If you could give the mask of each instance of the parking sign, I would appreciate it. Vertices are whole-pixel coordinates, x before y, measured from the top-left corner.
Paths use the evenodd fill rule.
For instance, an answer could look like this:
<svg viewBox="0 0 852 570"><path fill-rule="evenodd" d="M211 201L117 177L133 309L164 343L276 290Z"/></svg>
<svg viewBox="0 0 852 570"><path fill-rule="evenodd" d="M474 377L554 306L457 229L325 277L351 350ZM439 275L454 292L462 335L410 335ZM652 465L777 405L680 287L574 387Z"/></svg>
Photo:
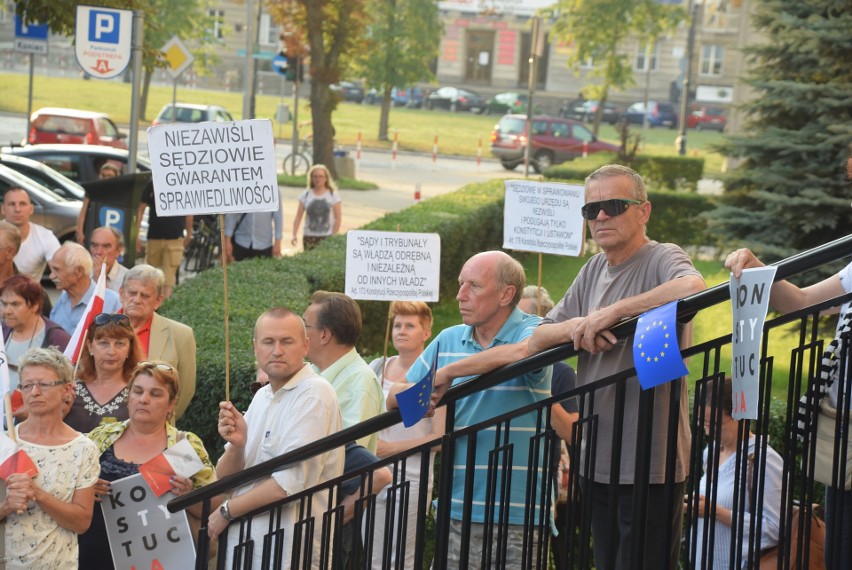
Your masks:
<svg viewBox="0 0 852 570"><path fill-rule="evenodd" d="M131 55L132 33L132 11L88 6L77 6L75 51L78 62L85 71L96 78L108 79L120 75L128 66Z"/></svg>
<svg viewBox="0 0 852 570"><path fill-rule="evenodd" d="M48 34L49 30L47 24L25 24L17 14L15 17L15 51L22 53L29 53L33 54L46 55L48 51Z"/></svg>

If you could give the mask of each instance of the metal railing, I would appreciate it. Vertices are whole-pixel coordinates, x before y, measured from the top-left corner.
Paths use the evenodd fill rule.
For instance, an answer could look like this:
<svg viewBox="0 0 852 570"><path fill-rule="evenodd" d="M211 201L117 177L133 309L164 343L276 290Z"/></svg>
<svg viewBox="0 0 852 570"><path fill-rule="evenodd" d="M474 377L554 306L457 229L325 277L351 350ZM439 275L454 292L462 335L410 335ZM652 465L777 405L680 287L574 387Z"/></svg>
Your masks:
<svg viewBox="0 0 852 570"><path fill-rule="evenodd" d="M446 433L442 438L388 458L362 471L349 473L240 518L219 539L217 568L342 568L340 551L343 532L351 532L364 549L361 560L350 567L403 568L405 544L399 537L414 532L414 569L428 562L426 548L434 545L433 568L447 568L449 526L460 523L461 551L453 555L463 561L473 556L485 567L503 568L510 530L519 532L511 542L520 544L524 568L548 568L550 542L565 541L571 569L595 567L590 538L593 492L587 484L593 477L601 416L597 399L602 390L614 390L616 410L638 405L636 433L625 433L616 419L611 442L614 459L632 446L637 458L633 479L635 488L646 489L651 479L651 451L662 444L665 461L662 501L670 507L685 500L676 482L678 436L686 426L680 424L680 393L687 385L677 381L665 387L672 397L663 397L660 387L642 392L637 402L625 400L627 383L636 382L632 368L537 403L498 416L482 424L454 429L455 404L462 398L577 354L570 345L561 345L451 388L441 404L447 406ZM778 539L779 568L802 568L809 556L807 524L791 525L794 520L804 523L822 489L812 479L813 433L804 432L804 443L795 437L799 396L815 383L825 340L819 330L819 312L843 302L842 298L765 322L761 359L759 420L740 422L740 433L768 434L773 413L782 418L782 438L770 441L783 460ZM724 377L723 356L731 342L731 334L697 344L682 353L690 359L696 398L691 413L687 489L691 492L682 529L664 532L666 545L680 549L682 567L715 568L711 547L719 542L716 526L714 518L716 491L709 494L702 513L695 492L705 464L704 401L719 402L717 393L708 393L709 381ZM759 435L749 461L748 437L737 455L729 551L731 568L739 568L741 558L756 568L762 545L765 476L767 469L767 437ZM201 502L206 520L210 499L267 476L271 473L400 422L399 411L391 411L172 500L168 506L172 513ZM574 426L566 513L554 539L550 514L555 490L555 458L552 445L558 437L550 426L550 405L576 397L582 418ZM776 280L785 279L852 254L852 235L777 263ZM486 498L481 550L468 551L475 519L472 513L476 441L489 441ZM630 561L642 560L644 556L648 495L634 492ZM683 300L678 309L679 322L730 297L726 282ZM406 470L407 462L420 457L419 481L427 481L433 445L442 451L433 526L427 524L432 500L427 485L421 485ZM345 525L340 485L354 476L362 481L352 523ZM376 495L369 493L373 471L385 465L394 477L379 508ZM522 480L526 516L521 524L509 525L513 484ZM207 568L206 527L201 527L196 568ZM521 417L536 426L520 441L509 427ZM780 336L797 338L793 351L779 355L774 347ZM612 331L621 340L633 334L636 318L617 325ZM719 451L708 453L707 468L712 478L718 475ZM461 522L450 523L451 498L463 505ZM667 420L664 439L651 437L662 412ZM608 489L618 488L619 461L613 460ZM770 405L773 390L786 392L786 399ZM783 377L773 372L789 362L789 374ZM719 428L716 415L708 420L710 433ZM417 508L413 529L406 513ZM615 513L614 501L608 502L609 514ZM838 416L848 427L848 414ZM475 567L473 559L459 567ZM845 458L845 446L836 451ZM756 523L746 525L746 515ZM599 561L597 568L610 566Z"/></svg>

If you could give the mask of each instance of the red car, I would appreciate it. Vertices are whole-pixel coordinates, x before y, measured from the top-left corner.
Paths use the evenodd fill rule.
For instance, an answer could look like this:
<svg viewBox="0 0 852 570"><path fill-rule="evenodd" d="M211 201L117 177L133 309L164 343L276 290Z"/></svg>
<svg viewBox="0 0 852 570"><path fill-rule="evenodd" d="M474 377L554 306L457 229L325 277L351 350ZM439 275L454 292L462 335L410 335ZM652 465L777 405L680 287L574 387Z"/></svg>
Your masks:
<svg viewBox="0 0 852 570"><path fill-rule="evenodd" d="M532 145L530 150L531 164L537 173L552 165L560 163L582 156L585 151L589 154L603 151L618 152L619 146L601 141L583 124L576 120L544 116L538 116L532 118ZM502 117L491 135L491 153L500 160L503 167L509 170L513 170L524 161L526 142L525 129L526 115L510 114Z"/></svg>
<svg viewBox="0 0 852 570"><path fill-rule="evenodd" d="M687 128L693 128L699 130L715 130L722 132L726 125L726 116L723 109L712 107L696 107L687 117Z"/></svg>
<svg viewBox="0 0 852 570"><path fill-rule="evenodd" d="M32 114L30 124L30 130L25 144L87 144L107 146L124 149L128 148L126 141L126 134L120 132L114 122L105 113L63 108L42 108Z"/></svg>

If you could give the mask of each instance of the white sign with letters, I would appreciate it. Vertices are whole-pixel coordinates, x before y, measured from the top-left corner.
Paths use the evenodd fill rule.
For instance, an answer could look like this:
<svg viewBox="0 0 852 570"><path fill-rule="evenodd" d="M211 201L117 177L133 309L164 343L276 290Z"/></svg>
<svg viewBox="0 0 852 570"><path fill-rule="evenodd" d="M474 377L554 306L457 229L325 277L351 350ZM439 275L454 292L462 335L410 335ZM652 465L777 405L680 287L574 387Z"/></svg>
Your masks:
<svg viewBox="0 0 852 570"><path fill-rule="evenodd" d="M506 180L505 185L504 230L504 241L503 248L515 250L570 256L578 256L583 253L584 223L580 211L584 203L584 188L578 185L520 180Z"/></svg>
<svg viewBox="0 0 852 570"><path fill-rule="evenodd" d="M233 122L181 123L156 126L148 129L148 144L158 216L276 211L279 207L280 195L278 188L272 122L266 118Z"/></svg>
<svg viewBox="0 0 852 570"><path fill-rule="evenodd" d="M75 52L78 63L92 78L107 79L117 77L124 71L130 62L132 41L132 11L90 6L77 6L76 19Z"/></svg>
<svg viewBox="0 0 852 570"><path fill-rule="evenodd" d="M436 302L439 298L441 242L439 234L350 230L347 235L345 292L354 299L389 301L415 301Z"/></svg>

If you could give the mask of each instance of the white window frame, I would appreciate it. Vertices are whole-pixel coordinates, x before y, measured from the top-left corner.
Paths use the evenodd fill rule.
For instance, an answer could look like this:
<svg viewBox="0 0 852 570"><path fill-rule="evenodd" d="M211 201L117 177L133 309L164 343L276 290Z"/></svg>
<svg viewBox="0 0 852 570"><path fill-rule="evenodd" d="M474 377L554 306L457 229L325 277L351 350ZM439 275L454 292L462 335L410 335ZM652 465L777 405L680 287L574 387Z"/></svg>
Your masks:
<svg viewBox="0 0 852 570"><path fill-rule="evenodd" d="M640 43L637 47L636 56L634 59L634 71L644 72L648 71L646 59L647 48L646 50L647 43ZM651 51L651 71L656 71L658 66L659 58L659 43L655 42L652 50Z"/></svg>
<svg viewBox="0 0 852 570"><path fill-rule="evenodd" d="M223 39L223 34L225 19L225 11L220 9L208 9L208 15L213 21L213 28L210 30L213 38L219 40Z"/></svg>
<svg viewBox="0 0 852 570"><path fill-rule="evenodd" d="M704 76L720 77L723 73L724 53L724 46L713 44L702 45L699 69L699 75Z"/></svg>
<svg viewBox="0 0 852 570"><path fill-rule="evenodd" d="M258 39L259 46L278 46L280 30L278 25L274 22L269 14L262 13L260 19L260 25Z"/></svg>

